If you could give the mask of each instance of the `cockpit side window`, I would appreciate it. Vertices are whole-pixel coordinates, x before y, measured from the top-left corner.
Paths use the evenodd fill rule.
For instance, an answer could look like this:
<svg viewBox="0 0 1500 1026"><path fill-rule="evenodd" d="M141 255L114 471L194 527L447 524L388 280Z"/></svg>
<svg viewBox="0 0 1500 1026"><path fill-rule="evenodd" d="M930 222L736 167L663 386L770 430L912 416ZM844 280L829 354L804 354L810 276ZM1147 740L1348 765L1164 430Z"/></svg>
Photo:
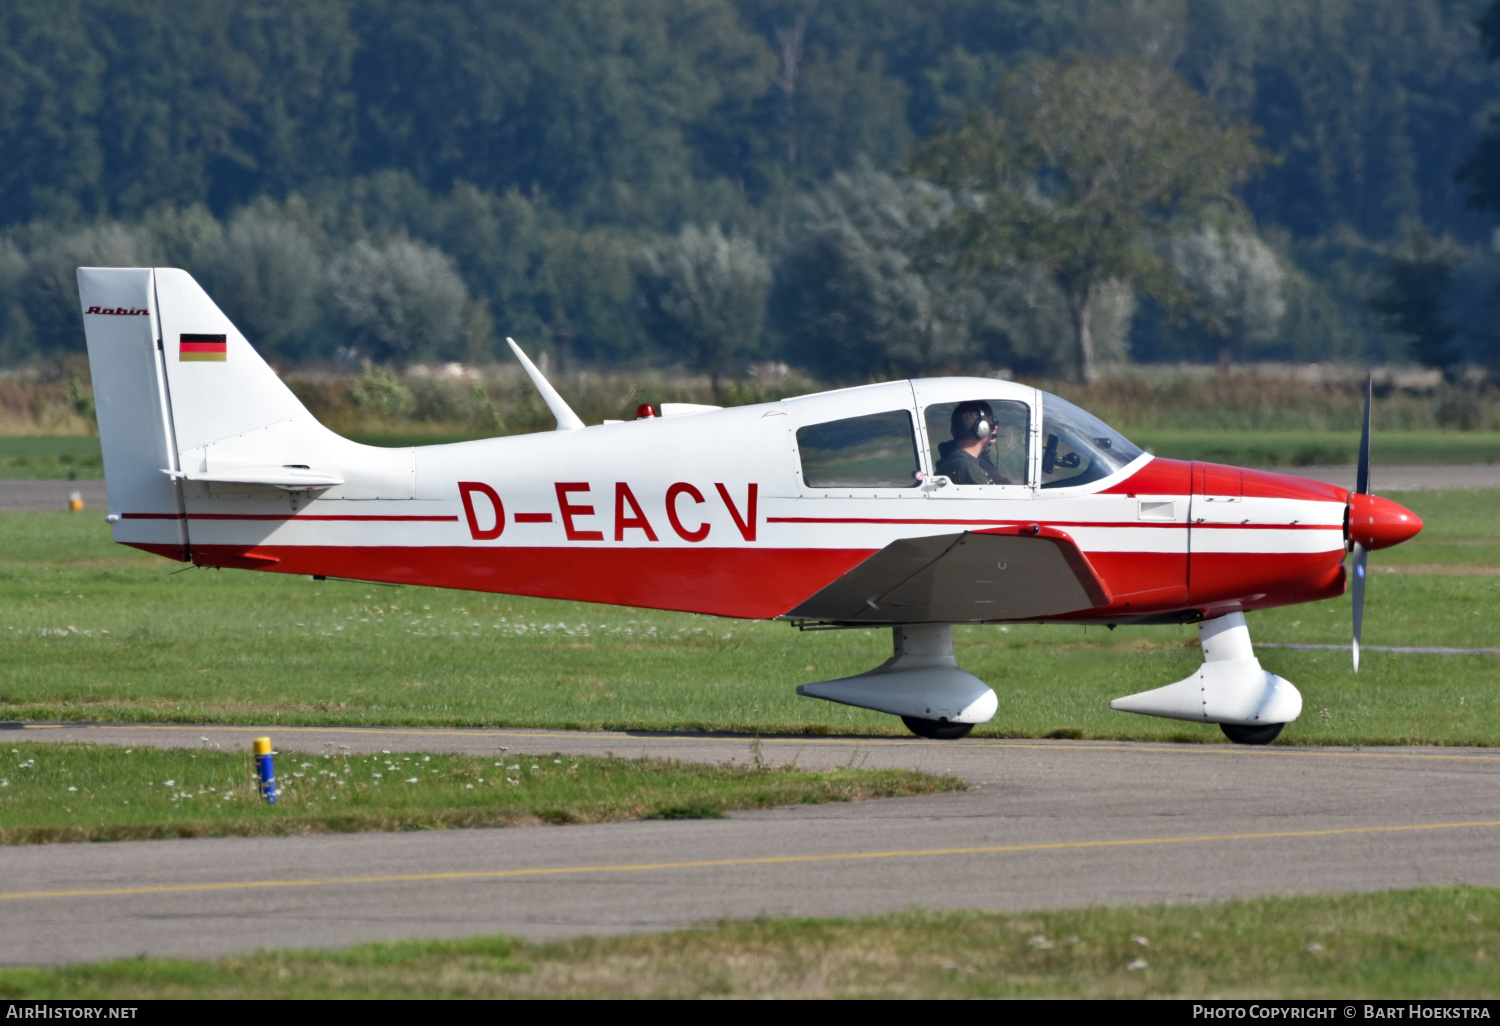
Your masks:
<svg viewBox="0 0 1500 1026"><path fill-rule="evenodd" d="M795 432L804 481L809 488L906 488L919 486L917 450L911 413L905 410L896 410L802 427Z"/></svg>
<svg viewBox="0 0 1500 1026"><path fill-rule="evenodd" d="M1121 434L1084 410L1054 395L1043 393L1043 445L1041 471L1042 489L1078 486L1100 480L1114 473L1141 455L1142 451Z"/></svg>
<svg viewBox="0 0 1500 1026"><path fill-rule="evenodd" d="M1027 484L1030 419L1029 407L1023 402L1000 400L974 400L961 403L943 403L926 406L924 413L934 473L948 478L955 484ZM985 415L991 429L978 455L958 450L973 449L976 438L967 434L964 439L955 436L967 432L975 417L964 418L963 412L971 410ZM987 419L993 413L993 421Z"/></svg>

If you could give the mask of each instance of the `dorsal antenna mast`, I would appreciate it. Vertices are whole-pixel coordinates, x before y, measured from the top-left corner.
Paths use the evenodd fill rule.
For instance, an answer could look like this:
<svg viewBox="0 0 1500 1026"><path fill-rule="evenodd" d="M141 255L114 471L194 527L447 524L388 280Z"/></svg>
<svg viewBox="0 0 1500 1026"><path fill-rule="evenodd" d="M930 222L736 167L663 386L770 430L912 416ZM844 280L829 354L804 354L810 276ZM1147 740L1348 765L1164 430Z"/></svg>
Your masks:
<svg viewBox="0 0 1500 1026"><path fill-rule="evenodd" d="M569 406L561 396L512 338L507 336L506 340L555 418L557 431L569 431L584 428L585 424Z"/></svg>

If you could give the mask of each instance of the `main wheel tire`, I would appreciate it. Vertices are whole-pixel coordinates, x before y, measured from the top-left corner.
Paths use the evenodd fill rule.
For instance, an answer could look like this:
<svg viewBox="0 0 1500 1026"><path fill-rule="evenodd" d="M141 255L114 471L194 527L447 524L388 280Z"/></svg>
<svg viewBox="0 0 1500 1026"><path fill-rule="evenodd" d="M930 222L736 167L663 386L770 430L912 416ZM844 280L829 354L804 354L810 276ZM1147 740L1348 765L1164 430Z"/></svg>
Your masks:
<svg viewBox="0 0 1500 1026"><path fill-rule="evenodd" d="M1285 723L1277 723L1258 726L1251 726L1220 723L1221 730L1233 742L1237 744L1263 746L1269 744L1277 738L1285 726Z"/></svg>
<svg viewBox="0 0 1500 1026"><path fill-rule="evenodd" d="M955 723L944 720L936 720L903 716L902 721L913 733L920 737L937 740L954 740L966 736L973 729L974 723Z"/></svg>

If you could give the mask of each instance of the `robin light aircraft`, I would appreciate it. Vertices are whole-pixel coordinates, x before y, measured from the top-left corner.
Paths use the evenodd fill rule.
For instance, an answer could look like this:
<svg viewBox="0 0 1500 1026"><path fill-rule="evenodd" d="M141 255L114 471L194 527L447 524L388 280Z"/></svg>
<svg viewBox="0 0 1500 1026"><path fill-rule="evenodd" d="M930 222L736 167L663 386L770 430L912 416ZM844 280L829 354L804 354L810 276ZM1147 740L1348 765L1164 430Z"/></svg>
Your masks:
<svg viewBox="0 0 1500 1026"><path fill-rule="evenodd" d="M191 564L586 601L742 618L786 620L805 628L890 627L895 651L885 663L861 675L799 686L799 694L893 714L923 738L959 738L997 712L995 691L955 663L952 624L1197 624L1204 663L1185 679L1109 703L1124 712L1218 724L1235 743L1267 744L1302 711L1298 689L1261 666L1251 645L1246 612L1343 595L1351 552L1356 671L1367 552L1412 538L1423 525L1408 509L1369 493L1369 391L1356 490L1250 469L1154 457L1088 412L1056 396L1015 382L962 376L894 381L733 408L668 403L642 407L636 420L586 426L512 340L514 352L556 419L556 431L408 448L373 447L342 438L315 419L187 272L164 268L80 268L78 278L115 541Z"/></svg>

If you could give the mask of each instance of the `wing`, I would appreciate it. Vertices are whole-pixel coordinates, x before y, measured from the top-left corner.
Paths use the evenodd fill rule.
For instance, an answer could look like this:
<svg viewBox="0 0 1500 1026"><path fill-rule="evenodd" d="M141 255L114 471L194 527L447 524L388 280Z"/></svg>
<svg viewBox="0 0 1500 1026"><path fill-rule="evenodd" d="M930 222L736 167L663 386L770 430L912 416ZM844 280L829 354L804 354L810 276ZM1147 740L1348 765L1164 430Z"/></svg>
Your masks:
<svg viewBox="0 0 1500 1026"><path fill-rule="evenodd" d="M786 614L791 619L879 623L970 622L1035 618L1101 607L1112 603L1108 589L1069 535L1055 529L1027 526L1018 533L968 533L899 540L888 545Z"/></svg>

